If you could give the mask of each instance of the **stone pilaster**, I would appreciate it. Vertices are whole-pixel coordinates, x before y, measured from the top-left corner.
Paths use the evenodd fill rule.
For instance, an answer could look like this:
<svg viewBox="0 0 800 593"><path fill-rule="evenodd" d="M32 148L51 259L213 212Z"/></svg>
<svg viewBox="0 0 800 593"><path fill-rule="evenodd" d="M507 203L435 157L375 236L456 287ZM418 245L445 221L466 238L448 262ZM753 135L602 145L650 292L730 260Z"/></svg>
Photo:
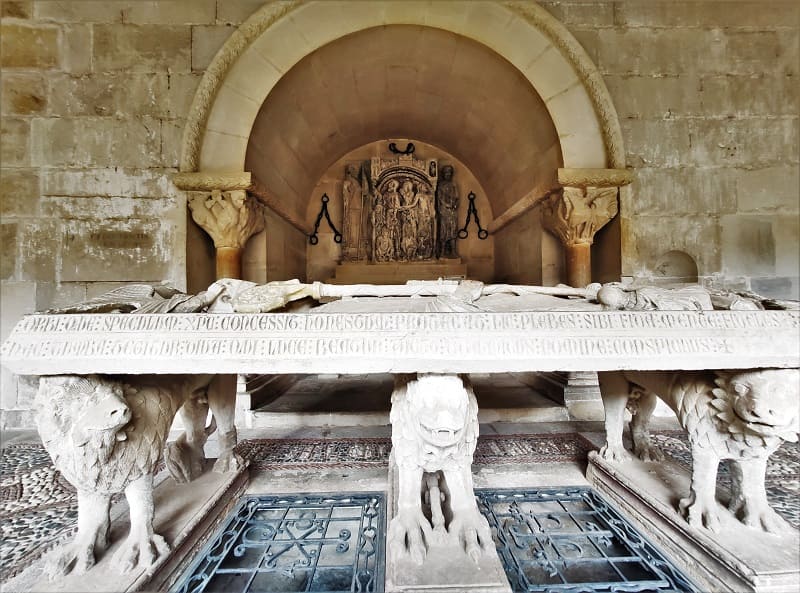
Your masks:
<svg viewBox="0 0 800 593"><path fill-rule="evenodd" d="M558 169L558 179L564 190L552 194L542 202L542 225L560 239L566 250L567 284L576 287L583 287L591 283L591 247L596 233L618 214L618 188L631 182L632 174L629 170L606 169Z"/></svg>
<svg viewBox="0 0 800 593"><path fill-rule="evenodd" d="M250 196L242 189L227 191L216 189L207 192L190 192L188 202L194 221L210 235L216 248L216 278L241 278L241 257L244 246L249 238L264 229L264 216L263 207L258 200Z"/></svg>

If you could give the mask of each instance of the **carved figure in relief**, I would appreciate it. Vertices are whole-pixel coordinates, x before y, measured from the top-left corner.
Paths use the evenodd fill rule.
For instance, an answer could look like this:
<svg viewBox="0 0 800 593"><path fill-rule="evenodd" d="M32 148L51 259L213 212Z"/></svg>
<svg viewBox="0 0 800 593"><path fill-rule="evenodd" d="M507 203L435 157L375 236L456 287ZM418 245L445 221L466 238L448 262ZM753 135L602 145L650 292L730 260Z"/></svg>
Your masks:
<svg viewBox="0 0 800 593"><path fill-rule="evenodd" d="M394 261L397 247L397 213L400 206L400 196L398 192L399 182L392 178L387 183L383 192L378 191L374 201L372 217L374 260L379 262Z"/></svg>
<svg viewBox="0 0 800 593"><path fill-rule="evenodd" d="M109 514L111 495L124 491L130 510L130 534L112 558L113 565L123 572L152 565L169 550L168 543L153 530L153 476L176 411L182 404L187 430L167 453L167 467L178 482L195 478L203 469L203 447L214 426L206 428L205 423L210 404L222 429L220 457L214 469L222 472L240 468L243 462L232 450L237 437L233 422L232 387L235 393L235 376L215 376L205 375L128 378L124 381L96 376L69 376L43 376L34 403L37 426L44 446L52 458L55 466L78 491L78 531L73 540L50 556L47 571L51 578L68 573L84 573L96 563L97 556L107 549L110 523Z"/></svg>
<svg viewBox="0 0 800 593"><path fill-rule="evenodd" d="M350 261L361 259L359 251L363 226L362 188L359 179L359 166L352 164L347 164L345 174L345 178L342 185L342 198L344 218L343 231L343 259Z"/></svg>
<svg viewBox="0 0 800 593"><path fill-rule="evenodd" d="M767 459L785 441L796 442L800 424L797 403L800 381L800 369L762 369L756 370L704 372L620 371L598 373L605 413L606 443L600 453L606 459L620 461L626 458L622 437L626 404L633 402L633 415L630 426L635 454L644 460L660 460L664 457L649 441L648 423L658 396L671 407L688 433L692 454L692 475L690 494L679 502L679 508L691 525L717 531L720 526L720 509L715 497L717 468L720 460L731 459L732 489L729 508L744 524L775 533L791 527L768 505L764 482Z"/></svg>
<svg viewBox="0 0 800 593"><path fill-rule="evenodd" d="M436 190L436 205L438 213L438 224L436 256L446 258L457 257L457 242L458 226L457 215L459 203L459 193L458 188L453 179L454 169L451 165L443 165L440 170L440 178Z"/></svg>
<svg viewBox="0 0 800 593"><path fill-rule="evenodd" d="M455 542L477 563L483 553L494 549L488 523L478 510L474 496L471 464L478 437L477 404L471 385L458 375L420 375L416 377L397 376L393 394L390 418L392 425L391 481L396 503L396 514L389 526L386 549L390 555L409 555L418 565L424 561L429 546L441 542ZM431 520L426 517L422 507L423 492L429 501ZM447 493L443 501L441 493Z"/></svg>
<svg viewBox="0 0 800 593"><path fill-rule="evenodd" d="M404 180L400 187L400 206L398 209L398 219L400 230L398 237L399 239L397 246L398 259L403 260L410 260L415 259L416 255L417 241L418 215L416 211L417 202L415 189L413 182L409 180Z"/></svg>

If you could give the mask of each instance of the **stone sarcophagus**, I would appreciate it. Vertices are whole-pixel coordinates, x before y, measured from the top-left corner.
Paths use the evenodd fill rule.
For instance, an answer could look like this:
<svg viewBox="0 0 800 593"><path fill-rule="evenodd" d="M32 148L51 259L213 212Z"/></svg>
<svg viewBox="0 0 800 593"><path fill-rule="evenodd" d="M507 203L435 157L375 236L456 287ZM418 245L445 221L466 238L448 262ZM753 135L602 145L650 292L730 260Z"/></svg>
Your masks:
<svg viewBox="0 0 800 593"><path fill-rule="evenodd" d="M604 463L628 463L621 439L624 409L631 397L639 402L631 427L636 454L645 459L659 458L647 437L647 420L658 395L672 407L689 433L696 468L686 495L670 512L684 511L690 527L708 531L718 528L714 473L719 459L735 459L734 488L729 506L742 523L779 534L787 528L766 503L763 484L766 459L784 440L796 440L800 345L800 310L713 310L710 295L697 290L621 294L619 287L578 289L491 285L474 282L417 282L402 286L358 286L307 285L292 281L262 285L226 279L193 298L172 294L155 303L127 296L124 309L132 314L80 312L110 309L102 302L71 309L79 313L29 315L19 322L2 348L3 363L16 374L42 376L40 422L46 443L56 433L65 435L59 453L73 469L94 441L104 445L97 454L117 467L124 462L138 468L128 482L90 467L82 532L55 564L55 571L87 570L106 545L107 512L94 513L87 508L121 490L131 499L131 541L118 558L120 568L157 563L169 545L153 532L149 472L165 445L162 427L142 446L144 400L158 403L159 428L180 408L188 432L166 448L166 464L177 481L191 481L202 468L202 447L211 428L204 425L210 407L221 435L220 472L239 468L241 461L234 456L233 389L225 387L236 374L391 373L398 377L393 402L397 515L390 529L389 559L411 566L423 563L431 546L455 544L465 562L479 563L493 552L487 528L475 509L470 472L477 407L466 377L468 373L555 371L598 372L606 410L607 444L600 455ZM72 399L103 402L67 415L68 404L48 406L55 392L73 393ZM351 295L300 313L271 312L301 298L328 300ZM417 508L421 491L429 502L428 518ZM99 440L86 437L98 428L105 431ZM192 309L197 312L143 313Z"/></svg>

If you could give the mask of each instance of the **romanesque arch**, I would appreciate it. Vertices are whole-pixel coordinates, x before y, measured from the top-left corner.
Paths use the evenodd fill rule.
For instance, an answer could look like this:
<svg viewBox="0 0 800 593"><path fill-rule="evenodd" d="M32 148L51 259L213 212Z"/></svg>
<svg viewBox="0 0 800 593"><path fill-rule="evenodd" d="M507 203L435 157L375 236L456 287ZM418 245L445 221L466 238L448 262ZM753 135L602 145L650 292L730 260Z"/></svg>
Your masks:
<svg viewBox="0 0 800 593"><path fill-rule="evenodd" d="M270 3L251 16L225 43L204 75L194 98L183 138L180 167L182 172L242 172L250 130L262 103L278 80L304 56L337 38L367 28L389 24L407 24L441 28L484 44L505 58L519 70L543 99L559 134L565 168L624 168L624 149L616 113L602 78L586 52L568 31L544 9L533 3L489 0L434 3L395 0L368 3L345 0Z"/></svg>

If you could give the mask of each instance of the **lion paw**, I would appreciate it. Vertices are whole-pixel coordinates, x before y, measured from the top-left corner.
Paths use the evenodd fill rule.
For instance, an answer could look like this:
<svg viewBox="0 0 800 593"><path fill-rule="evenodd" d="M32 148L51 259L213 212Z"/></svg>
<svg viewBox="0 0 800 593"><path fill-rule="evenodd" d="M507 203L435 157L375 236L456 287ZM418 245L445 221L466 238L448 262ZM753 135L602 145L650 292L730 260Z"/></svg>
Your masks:
<svg viewBox="0 0 800 593"><path fill-rule="evenodd" d="M427 545L433 538L432 528L428 520L421 511L401 510L394 518L390 524L387 536L387 548L395 553L402 552L407 553L415 564L420 565L424 562L427 552Z"/></svg>
<svg viewBox="0 0 800 593"><path fill-rule="evenodd" d="M704 527L710 531L717 532L720 530L720 521L718 509L718 505L714 502L708 505L697 500L695 494L689 496L680 500L679 505L680 512L684 515L691 526L700 528Z"/></svg>
<svg viewBox="0 0 800 593"><path fill-rule="evenodd" d="M450 534L455 536L464 551L475 563L479 563L482 553L490 551L494 546L490 528L486 519L475 508L464 511L454 511L454 518L450 526Z"/></svg>
<svg viewBox="0 0 800 593"><path fill-rule="evenodd" d="M180 439L167 445L165 452L165 461L168 472L175 481L179 483L187 483L199 477L204 472L205 458L202 449L197 450Z"/></svg>
<svg viewBox="0 0 800 593"><path fill-rule="evenodd" d="M123 573L128 572L136 568L142 569L146 569L153 565L160 557L168 553L170 549L164 538L157 534L152 534L148 536L137 537L133 534L131 534L113 556L112 563Z"/></svg>
<svg viewBox="0 0 800 593"><path fill-rule="evenodd" d="M221 454L213 466L213 471L219 473L224 473L238 471L242 469L245 464L243 458L231 450L230 452Z"/></svg>
<svg viewBox="0 0 800 593"><path fill-rule="evenodd" d="M636 451L637 456L640 460L648 462L656 462L664 460L664 456L662 452L656 447L648 445L644 445L637 448Z"/></svg>
<svg viewBox="0 0 800 593"><path fill-rule="evenodd" d="M766 508L758 508L754 509L745 505L741 514L740 521L747 526L763 530L770 533L778 534L790 532L793 530L792 526L783 518L767 505Z"/></svg>
<svg viewBox="0 0 800 593"><path fill-rule="evenodd" d="M609 461L621 462L629 459L629 453L621 446L615 446L607 444L600 449L599 453L602 458Z"/></svg>
<svg viewBox="0 0 800 593"><path fill-rule="evenodd" d="M83 574L95 565L94 546L89 544L84 544L73 542L63 546L53 553L48 559L45 565L44 572L51 581L70 573L78 575Z"/></svg>

